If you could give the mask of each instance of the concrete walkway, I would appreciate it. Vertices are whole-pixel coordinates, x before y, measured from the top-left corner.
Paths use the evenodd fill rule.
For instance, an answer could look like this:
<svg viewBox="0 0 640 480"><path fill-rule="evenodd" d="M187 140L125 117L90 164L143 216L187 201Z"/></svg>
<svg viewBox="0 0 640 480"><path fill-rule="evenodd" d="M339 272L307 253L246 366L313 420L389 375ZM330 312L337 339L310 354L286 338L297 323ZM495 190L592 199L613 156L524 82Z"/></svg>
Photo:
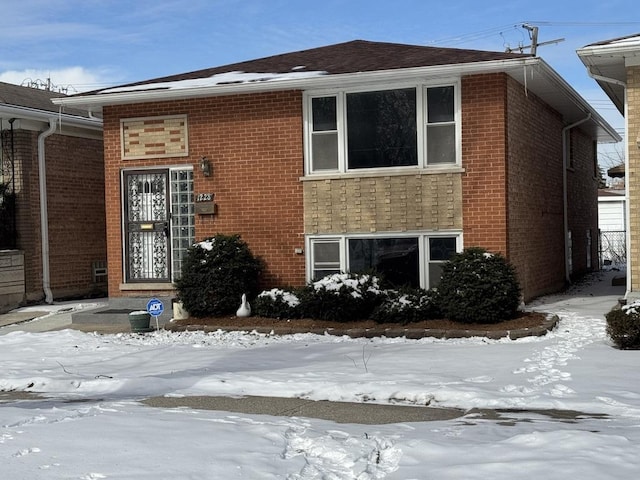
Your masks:
<svg viewBox="0 0 640 480"><path fill-rule="evenodd" d="M94 331L101 333L114 333L130 331L129 324L115 325L104 324L85 326L88 328L76 328L72 321L72 315L79 311L89 311L106 307L108 299L85 300L64 302L56 302L52 305L37 305L18 308L7 313L0 314L0 335L18 331L36 333L73 328L89 332Z"/></svg>
<svg viewBox="0 0 640 480"><path fill-rule="evenodd" d="M465 410L450 408L436 408L424 406L406 406L327 401L318 401L294 398L251 396L239 397L205 396L188 396L184 397L154 397L141 401L147 405L159 408L185 408L207 410L215 410L239 413L278 416L315 418L329 420L338 423L350 423L372 425L411 422L440 421L455 419L465 415Z"/></svg>

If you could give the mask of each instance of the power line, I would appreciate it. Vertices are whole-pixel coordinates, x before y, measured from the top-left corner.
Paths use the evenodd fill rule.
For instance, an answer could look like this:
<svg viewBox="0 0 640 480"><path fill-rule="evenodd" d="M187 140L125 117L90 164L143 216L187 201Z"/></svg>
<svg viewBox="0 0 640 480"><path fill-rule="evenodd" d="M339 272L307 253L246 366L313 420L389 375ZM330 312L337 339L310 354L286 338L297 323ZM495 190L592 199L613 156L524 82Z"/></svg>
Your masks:
<svg viewBox="0 0 640 480"><path fill-rule="evenodd" d="M588 27L607 26L627 26L640 25L640 21L616 22L565 22L543 21L524 21L502 25L473 32L447 37L436 40L425 42L430 45L446 44L449 45L472 42L479 39L488 38L495 35L501 35L507 31L512 29L520 32L519 28L524 24L532 24L550 26Z"/></svg>
<svg viewBox="0 0 640 480"><path fill-rule="evenodd" d="M601 26L625 26L640 25L640 21L622 22L566 22L544 21L528 21L527 23L532 23L541 25L554 26L584 26L588 27Z"/></svg>

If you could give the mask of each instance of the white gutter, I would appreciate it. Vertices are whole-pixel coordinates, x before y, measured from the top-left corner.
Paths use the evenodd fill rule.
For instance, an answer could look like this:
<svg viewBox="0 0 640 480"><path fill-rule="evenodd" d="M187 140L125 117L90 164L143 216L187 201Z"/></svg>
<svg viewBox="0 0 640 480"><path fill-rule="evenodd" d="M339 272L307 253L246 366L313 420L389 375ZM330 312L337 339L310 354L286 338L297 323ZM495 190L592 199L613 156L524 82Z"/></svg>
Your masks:
<svg viewBox="0 0 640 480"><path fill-rule="evenodd" d="M570 134L570 130L579 125L590 120L592 115L589 112L586 117L571 124L566 126L562 130L562 146L563 152L562 156L563 160L563 213L564 233L565 239L564 243L565 259L565 279L568 285L571 283L570 274L570 268L569 255L570 251L569 246L569 233L568 210L568 185L567 170L568 154L567 150L568 142L568 135Z"/></svg>
<svg viewBox="0 0 640 480"><path fill-rule="evenodd" d="M496 72L531 65L540 65L540 58L528 57L514 59L433 66L356 73L321 75L297 79L277 80L231 84L223 84L185 88L160 88L153 90L153 83L131 87L131 91L111 93L100 93L89 95L76 95L68 97L60 97L51 99L54 104L60 105L84 107L174 100L195 97L204 97L258 92L263 91L302 90L329 88L337 86L346 87L366 82L391 82L416 78L433 78ZM144 90L134 90L137 88L144 88ZM123 89L127 87L117 87Z"/></svg>
<svg viewBox="0 0 640 480"><path fill-rule="evenodd" d="M587 46L576 50L579 57L588 57L599 56L603 57L622 56L634 56L638 55L638 49L640 46L640 36L636 36L631 38L623 40L611 42L607 44L600 44Z"/></svg>
<svg viewBox="0 0 640 480"><path fill-rule="evenodd" d="M601 81L607 83L609 83L621 86L625 88L626 88L626 82L613 78L600 75L593 73L591 69L592 65L587 67L587 72L590 77L597 81Z"/></svg>
<svg viewBox="0 0 640 480"><path fill-rule="evenodd" d="M513 76L520 76L523 69L529 66L556 85L557 91L563 92L564 96L582 113L591 112L593 121L614 141L620 141L620 137L615 131L564 79L539 57L525 57L512 59L419 67L379 71L321 75L292 79L199 86L167 88L168 82L163 82L163 88L155 88L153 83L143 85L105 89L103 93L52 98L54 104L88 109L99 108L103 106L150 102L160 102L193 98L264 92L271 91L300 90L304 91L334 88L347 88L367 84L384 84L412 80L423 81L489 73L504 72ZM116 89L120 91L110 93L106 92Z"/></svg>
<svg viewBox="0 0 640 480"><path fill-rule="evenodd" d="M41 110L31 109L31 108L8 105L0 105L0 116L6 116L10 118L15 118L42 122L47 121L53 115L60 119L63 124L84 128L89 130L102 131L102 119L96 117L90 118L67 114L60 114L52 112L45 113Z"/></svg>
<svg viewBox="0 0 640 480"><path fill-rule="evenodd" d="M53 297L50 285L49 244L48 227L48 211L47 202L46 179L45 146L45 139L53 134L57 127L57 117L49 117L49 129L41 133L38 137L38 163L40 196L40 210L41 232L42 262L42 276L43 290L45 294L45 302L49 304L53 304Z"/></svg>

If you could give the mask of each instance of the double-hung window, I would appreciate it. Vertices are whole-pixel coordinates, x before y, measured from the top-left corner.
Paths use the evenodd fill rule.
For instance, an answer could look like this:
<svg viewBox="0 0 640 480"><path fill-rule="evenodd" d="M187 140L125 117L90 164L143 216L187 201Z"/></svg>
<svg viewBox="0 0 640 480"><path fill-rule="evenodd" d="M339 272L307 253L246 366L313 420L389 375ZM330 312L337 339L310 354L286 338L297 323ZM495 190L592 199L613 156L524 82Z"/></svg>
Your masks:
<svg viewBox="0 0 640 480"><path fill-rule="evenodd" d="M426 87L426 148L427 152L426 157L428 165L456 164L456 130L454 86L443 86L441 87Z"/></svg>
<svg viewBox="0 0 640 480"><path fill-rule="evenodd" d="M364 169L402 168L455 165L459 163L459 104L457 83L433 86L421 85L401 88L360 91L341 90L322 94L308 94L306 104L306 139L307 171L311 174L335 172L358 171Z"/></svg>
<svg viewBox="0 0 640 480"><path fill-rule="evenodd" d="M461 249L461 236L456 233L404 235L399 236L387 235L365 236L361 235L345 236L319 236L309 238L309 280L316 280L330 274L341 272L366 273L376 272L384 276L385 280L396 286L408 285L415 287L432 288L439 283L443 264Z"/></svg>
<svg viewBox="0 0 640 480"><path fill-rule="evenodd" d="M328 96L326 97L317 97L311 99L312 124L311 141L311 159L313 171L326 171L337 170L338 166L339 145L338 140L337 96Z"/></svg>

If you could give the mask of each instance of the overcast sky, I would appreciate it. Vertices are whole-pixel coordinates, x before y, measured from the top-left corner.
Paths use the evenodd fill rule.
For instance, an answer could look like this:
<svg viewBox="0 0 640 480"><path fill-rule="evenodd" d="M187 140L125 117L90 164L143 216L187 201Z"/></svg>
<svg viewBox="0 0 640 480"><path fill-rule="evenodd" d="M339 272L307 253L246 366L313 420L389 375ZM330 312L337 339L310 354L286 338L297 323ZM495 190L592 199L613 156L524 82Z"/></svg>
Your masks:
<svg viewBox="0 0 640 480"><path fill-rule="evenodd" d="M623 129L623 120L593 80L589 78L574 50L588 44L640 32L640 16L634 15L637 11L637 0L573 0L503 1L459 0L434 2L429 0L326 0L315 2L304 0L34 0L0 0L0 81L15 83L51 81L54 86L65 88L71 93L136 81L357 39L497 51L529 45L530 39L522 23L539 26L539 43L564 38L563 42L540 47L537 52L619 131Z"/></svg>

